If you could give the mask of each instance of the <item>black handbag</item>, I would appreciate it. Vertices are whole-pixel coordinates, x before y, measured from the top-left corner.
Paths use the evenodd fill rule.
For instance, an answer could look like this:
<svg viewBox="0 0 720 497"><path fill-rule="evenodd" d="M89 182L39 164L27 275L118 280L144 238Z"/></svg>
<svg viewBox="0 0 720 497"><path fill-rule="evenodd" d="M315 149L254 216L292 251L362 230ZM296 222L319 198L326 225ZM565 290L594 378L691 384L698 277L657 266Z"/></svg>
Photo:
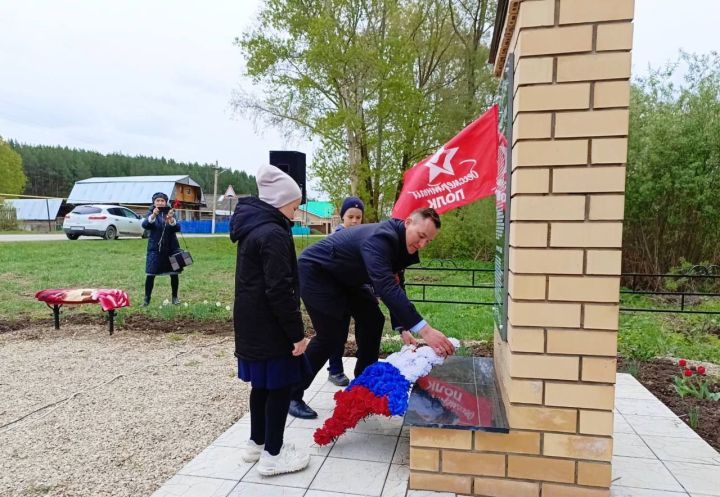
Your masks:
<svg viewBox="0 0 720 497"><path fill-rule="evenodd" d="M175 254L174 254L169 257L171 267L175 272L182 268L189 266L193 264L193 259L189 251L181 251Z"/></svg>
<svg viewBox="0 0 720 497"><path fill-rule="evenodd" d="M185 238L180 231L180 235L184 245L185 245L185 250L181 249L178 253L172 254L169 258L170 264L174 272L186 267L193 264L193 259L190 252L187 249L187 244Z"/></svg>

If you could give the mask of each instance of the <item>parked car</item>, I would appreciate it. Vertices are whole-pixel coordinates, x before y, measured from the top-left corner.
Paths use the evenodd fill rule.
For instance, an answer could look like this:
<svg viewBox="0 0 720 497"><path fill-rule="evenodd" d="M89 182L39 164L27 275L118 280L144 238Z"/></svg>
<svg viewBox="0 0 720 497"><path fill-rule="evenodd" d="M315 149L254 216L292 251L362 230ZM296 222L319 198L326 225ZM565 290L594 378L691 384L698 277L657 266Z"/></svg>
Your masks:
<svg viewBox="0 0 720 497"><path fill-rule="evenodd" d="M146 237L142 224L142 218L130 209L115 205L104 205L95 204L77 206L64 218L63 229L67 237L71 240L76 240L81 236L98 236L111 241L121 236L135 236Z"/></svg>

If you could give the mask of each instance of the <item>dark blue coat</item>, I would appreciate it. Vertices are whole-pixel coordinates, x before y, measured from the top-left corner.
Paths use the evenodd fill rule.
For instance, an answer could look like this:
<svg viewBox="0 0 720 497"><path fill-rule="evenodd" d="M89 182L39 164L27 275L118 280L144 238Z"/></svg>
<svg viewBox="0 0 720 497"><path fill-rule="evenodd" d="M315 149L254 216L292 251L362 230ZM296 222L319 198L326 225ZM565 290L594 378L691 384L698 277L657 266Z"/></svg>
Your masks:
<svg viewBox="0 0 720 497"><path fill-rule="evenodd" d="M181 228L178 222L173 226L166 223L160 214L152 223L148 221L148 217L152 212L151 208L143 219L142 227L149 231L146 262L146 274L151 275L155 275L176 272L182 272L182 268L176 271L170 267L169 256L181 251L176 234Z"/></svg>
<svg viewBox="0 0 720 497"><path fill-rule="evenodd" d="M291 222L276 208L254 197L240 198L231 220L230 239L237 244L237 253L235 277L234 324L235 338L235 355L241 359L253 361L289 356L294 344L304 338L304 328L301 316L297 259L291 232Z"/></svg>
<svg viewBox="0 0 720 497"><path fill-rule="evenodd" d="M342 230L303 250L299 260L301 295L306 305L337 318L342 317L347 311L347 301L350 293L355 292L364 285L372 284L375 294L383 301L390 311L396 324L408 330L423 319L408 298L394 275L420 261L418 253L412 254L407 253L404 221L393 219L381 223L365 224Z"/></svg>

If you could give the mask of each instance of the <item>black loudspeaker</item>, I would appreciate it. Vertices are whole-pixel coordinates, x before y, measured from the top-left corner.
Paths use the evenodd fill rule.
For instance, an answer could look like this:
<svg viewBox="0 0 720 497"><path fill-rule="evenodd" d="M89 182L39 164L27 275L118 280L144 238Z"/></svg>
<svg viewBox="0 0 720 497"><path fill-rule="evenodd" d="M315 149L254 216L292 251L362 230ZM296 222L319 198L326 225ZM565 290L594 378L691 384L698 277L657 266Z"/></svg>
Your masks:
<svg viewBox="0 0 720 497"><path fill-rule="evenodd" d="M301 203L306 203L306 154L296 151L269 151L269 160L270 164L282 170L294 179L301 189L302 195Z"/></svg>

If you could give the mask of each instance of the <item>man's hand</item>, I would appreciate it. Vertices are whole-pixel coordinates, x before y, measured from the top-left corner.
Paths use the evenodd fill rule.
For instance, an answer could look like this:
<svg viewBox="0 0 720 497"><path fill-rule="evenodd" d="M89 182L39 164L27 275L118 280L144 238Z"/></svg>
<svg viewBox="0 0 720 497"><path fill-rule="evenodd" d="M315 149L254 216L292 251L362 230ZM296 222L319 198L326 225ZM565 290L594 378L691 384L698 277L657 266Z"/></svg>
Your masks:
<svg viewBox="0 0 720 497"><path fill-rule="evenodd" d="M159 208L155 207L152 212L152 215L155 217L157 217L160 212Z"/></svg>
<svg viewBox="0 0 720 497"><path fill-rule="evenodd" d="M412 345L417 346L418 344L417 340L414 337L410 331L404 330L401 333L401 337L404 344L407 345Z"/></svg>
<svg viewBox="0 0 720 497"><path fill-rule="evenodd" d="M452 344L442 332L433 328L427 323L420 331L419 333L428 345L432 347L437 354L443 357L454 354L455 350Z"/></svg>
<svg viewBox="0 0 720 497"><path fill-rule="evenodd" d="M307 338L303 338L303 339L295 343L294 342L292 354L294 356L299 356L303 354L308 344L308 340Z"/></svg>
<svg viewBox="0 0 720 497"><path fill-rule="evenodd" d="M166 222L170 223L171 225L174 218L174 209L171 209L167 212L166 217Z"/></svg>

